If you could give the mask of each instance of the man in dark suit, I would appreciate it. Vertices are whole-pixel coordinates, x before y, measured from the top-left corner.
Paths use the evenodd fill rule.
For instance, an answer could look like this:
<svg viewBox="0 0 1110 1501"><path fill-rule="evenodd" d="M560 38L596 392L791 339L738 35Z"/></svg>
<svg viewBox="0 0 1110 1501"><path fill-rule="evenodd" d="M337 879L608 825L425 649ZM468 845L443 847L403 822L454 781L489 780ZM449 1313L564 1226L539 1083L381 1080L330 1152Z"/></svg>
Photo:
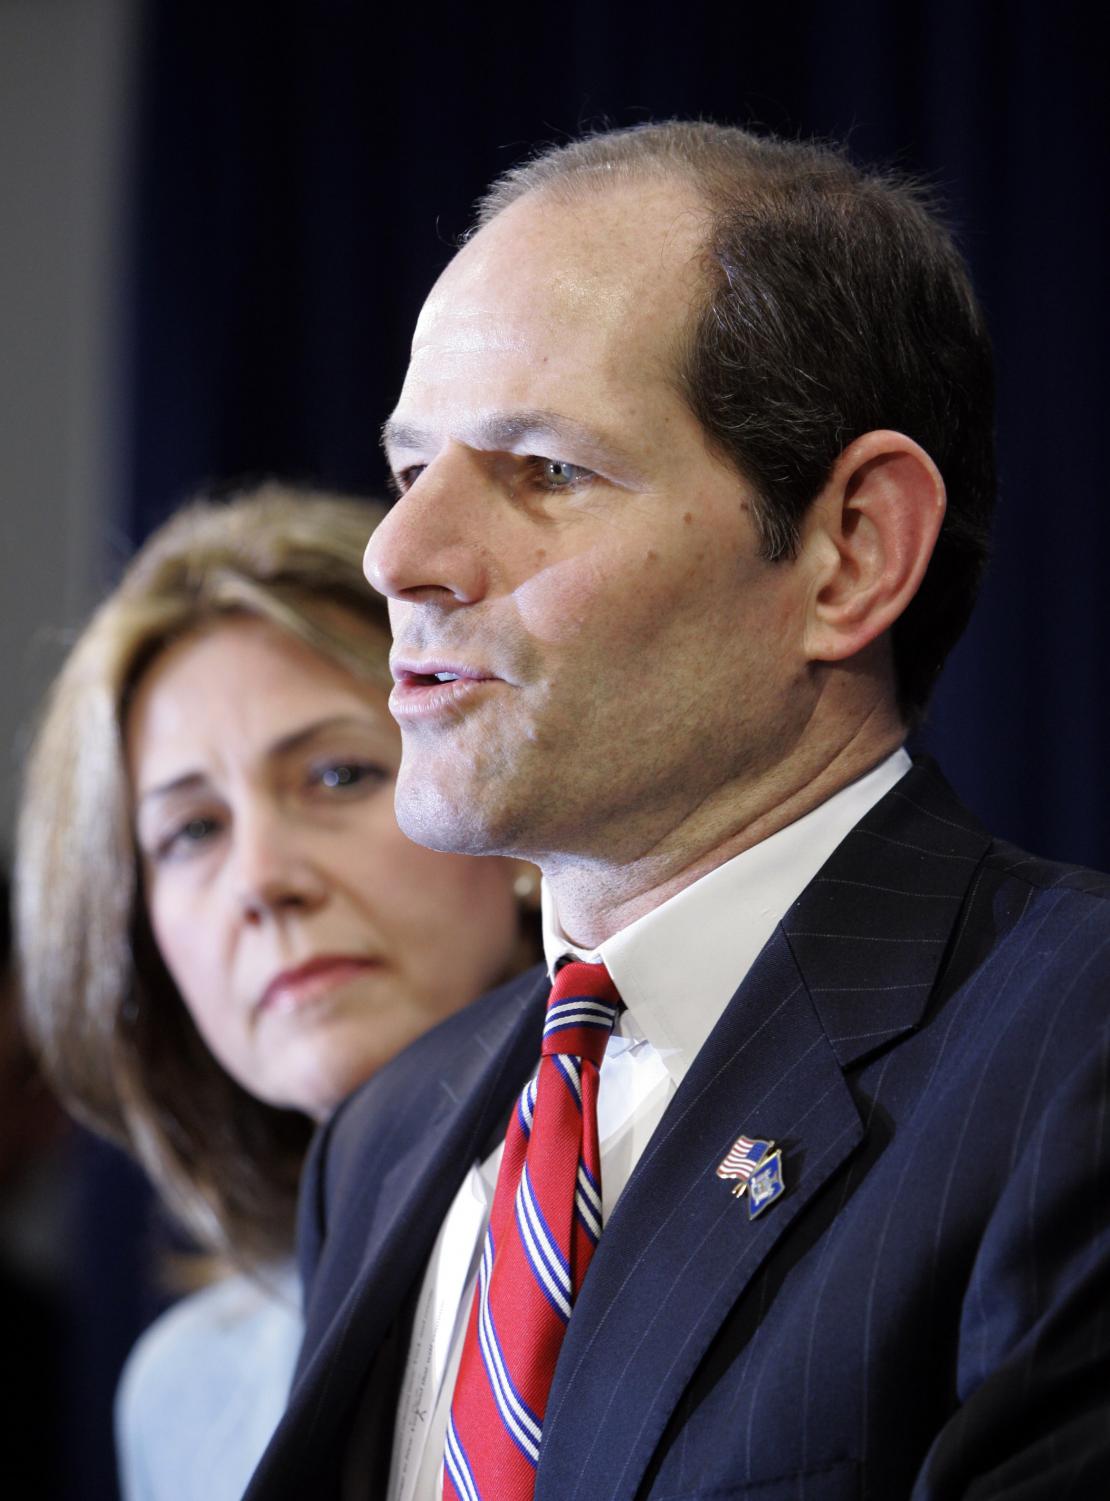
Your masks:
<svg viewBox="0 0 1110 1501"><path fill-rule="evenodd" d="M927 763L911 768L901 745L974 601L993 491L990 357L980 314L948 235L906 185L861 174L831 151L680 124L603 135L550 153L494 186L471 239L440 278L418 322L409 373L385 440L401 498L367 549L368 577L392 598L396 714L405 739L397 809L407 833L438 848L528 856L543 867L546 957L604 962L626 1006L603 1057L598 1106L604 1227L557 1353L531 1485L547 1501L707 1498L1100 1497L1110 1493L1110 1035L1110 882L1033 859L990 838ZM308 1334L289 1409L250 1496L438 1497L444 1437L506 1120L538 1057L548 976L529 975L423 1038L339 1111L316 1145L302 1205ZM486 1501L505 1496L496 1479L473 1487Z"/></svg>

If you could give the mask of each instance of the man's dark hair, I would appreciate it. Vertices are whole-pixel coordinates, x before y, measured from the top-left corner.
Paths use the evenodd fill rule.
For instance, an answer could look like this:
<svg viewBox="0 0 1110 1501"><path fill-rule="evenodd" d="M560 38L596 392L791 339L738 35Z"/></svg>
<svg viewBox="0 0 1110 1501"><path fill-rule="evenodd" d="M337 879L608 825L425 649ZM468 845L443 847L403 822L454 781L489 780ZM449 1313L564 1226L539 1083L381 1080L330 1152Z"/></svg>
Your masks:
<svg viewBox="0 0 1110 1501"><path fill-rule="evenodd" d="M994 495L993 370L989 337L961 256L925 188L891 173L863 171L830 145L763 138L741 129L698 122L669 122L594 134L542 153L498 178L478 205L479 228L525 193L541 190L572 199L609 184L668 178L689 182L708 206L708 292L678 363L679 388L714 444L755 487L763 552L771 559L790 557L797 548L800 522L846 445L867 431L886 427L903 432L927 450L945 478L949 509L922 587L892 631L899 700L907 720L920 717L945 658L968 622L985 562Z"/></svg>

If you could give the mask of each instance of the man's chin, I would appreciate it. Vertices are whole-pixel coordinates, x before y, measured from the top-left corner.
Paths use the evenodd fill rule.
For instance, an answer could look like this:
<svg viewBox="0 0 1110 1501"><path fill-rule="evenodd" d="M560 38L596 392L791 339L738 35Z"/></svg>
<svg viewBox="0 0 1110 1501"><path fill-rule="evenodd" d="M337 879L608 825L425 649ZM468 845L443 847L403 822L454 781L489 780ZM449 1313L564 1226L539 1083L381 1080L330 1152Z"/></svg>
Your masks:
<svg viewBox="0 0 1110 1501"><path fill-rule="evenodd" d="M478 855L502 853L484 809L457 784L447 790L429 779L403 774L398 779L395 795L395 810L398 826L411 841L433 850L452 853Z"/></svg>

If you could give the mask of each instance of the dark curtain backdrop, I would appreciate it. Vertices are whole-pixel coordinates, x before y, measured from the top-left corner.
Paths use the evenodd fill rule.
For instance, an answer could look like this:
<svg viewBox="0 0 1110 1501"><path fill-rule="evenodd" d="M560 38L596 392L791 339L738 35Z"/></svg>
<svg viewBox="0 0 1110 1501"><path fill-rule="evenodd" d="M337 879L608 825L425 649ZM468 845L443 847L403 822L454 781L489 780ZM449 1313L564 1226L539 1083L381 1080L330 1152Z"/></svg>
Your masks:
<svg viewBox="0 0 1110 1501"><path fill-rule="evenodd" d="M691 115L847 140L859 159L888 161L926 176L943 190L985 303L998 349L1002 492L993 569L973 626L952 661L924 737L965 797L996 830L1046 853L1110 867L1110 797L1104 763L1110 523L1102 492L1107 326L1106 108L1102 58L1076 4L1025 0L847 0L777 5L564 0L559 5L374 5L364 0L238 0L237 4L158 0L145 10L127 290L130 438L122 529L137 541L191 491L273 473L351 489L383 489L377 433L400 388L414 316L485 182L539 141L557 140L592 125Z"/></svg>

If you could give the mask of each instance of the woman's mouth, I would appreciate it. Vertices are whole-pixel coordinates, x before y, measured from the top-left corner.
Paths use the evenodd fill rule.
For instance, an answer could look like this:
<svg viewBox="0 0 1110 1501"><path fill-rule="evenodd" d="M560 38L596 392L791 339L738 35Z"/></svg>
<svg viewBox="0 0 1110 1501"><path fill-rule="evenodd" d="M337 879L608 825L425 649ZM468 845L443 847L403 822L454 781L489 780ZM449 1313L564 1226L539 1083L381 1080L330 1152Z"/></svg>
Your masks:
<svg viewBox="0 0 1110 1501"><path fill-rule="evenodd" d="M296 967L281 971L268 983L257 1004L257 1011L278 1014L293 1012L324 998L334 990L372 969L380 967L380 961L362 957L342 955L320 955Z"/></svg>

